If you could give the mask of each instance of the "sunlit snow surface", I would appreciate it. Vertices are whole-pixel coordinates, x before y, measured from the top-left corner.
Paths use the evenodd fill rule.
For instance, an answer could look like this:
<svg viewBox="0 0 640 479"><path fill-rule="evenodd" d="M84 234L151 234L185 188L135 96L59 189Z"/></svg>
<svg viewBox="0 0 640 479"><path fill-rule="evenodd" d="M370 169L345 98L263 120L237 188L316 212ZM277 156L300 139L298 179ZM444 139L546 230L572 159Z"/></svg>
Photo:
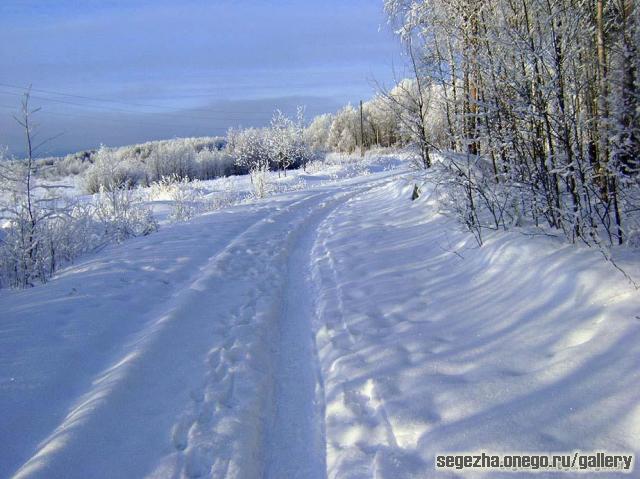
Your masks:
<svg viewBox="0 0 640 479"><path fill-rule="evenodd" d="M61 271L52 282L26 291L0 291L0 477L93 478L157 477L272 478L363 478L458 477L434 471L434 454L449 451L546 451L603 450L640 452L640 297L621 275L595 251L564 244L553 238L512 233L491 233L482 248L450 218L441 215L427 185L420 201L409 201L415 174L399 168L331 182L326 174L306 174L307 187L201 216L185 223L163 226L158 233L104 249ZM630 273L640 277L637 254L628 250L619 263ZM501 477L494 472L463 477Z"/></svg>

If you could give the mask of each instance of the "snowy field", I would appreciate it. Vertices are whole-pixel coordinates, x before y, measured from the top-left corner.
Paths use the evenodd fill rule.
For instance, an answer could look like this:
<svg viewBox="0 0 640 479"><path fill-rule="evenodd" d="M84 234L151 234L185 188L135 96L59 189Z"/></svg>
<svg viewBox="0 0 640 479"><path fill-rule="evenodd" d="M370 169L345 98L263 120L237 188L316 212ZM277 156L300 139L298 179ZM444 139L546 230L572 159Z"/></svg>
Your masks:
<svg viewBox="0 0 640 479"><path fill-rule="evenodd" d="M0 477L85 478L356 478L513 477L512 473L438 474L433 467L436 453L487 450L495 452L562 452L604 450L640 453L640 296L627 280L595 250L563 244L559 239L513 232L488 234L482 249L454 220L442 215L428 185L419 201L410 202L414 178L407 166L387 158L362 169L338 165L331 171L295 172L267 199L229 201L227 207L170 225L171 201L158 197L151 202L162 224L159 232L113 245L60 271L50 283L23 291L0 291ZM628 250L618 264L639 279L638 253ZM205 198L226 190L221 181L249 182L246 177L208 183ZM563 477L538 473L531 477Z"/></svg>

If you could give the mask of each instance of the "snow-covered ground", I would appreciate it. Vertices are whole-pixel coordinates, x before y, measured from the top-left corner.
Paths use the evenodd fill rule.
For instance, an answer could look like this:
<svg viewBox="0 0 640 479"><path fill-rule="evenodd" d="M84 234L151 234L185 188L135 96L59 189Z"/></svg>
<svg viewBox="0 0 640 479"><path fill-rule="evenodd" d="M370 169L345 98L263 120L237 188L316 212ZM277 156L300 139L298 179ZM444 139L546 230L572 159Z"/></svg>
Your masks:
<svg viewBox="0 0 640 479"><path fill-rule="evenodd" d="M0 291L0 477L93 478L179 477L248 478L326 478L500 477L496 472L458 475L435 472L434 454L478 450L536 452L607 450L640 453L640 296L596 251L563 244L554 238L508 233L489 234L482 248L451 219L441 215L427 188L421 199L411 203L412 173L402 168L334 181L309 174L306 187L162 227L158 233L110 247L61 271L51 283L24 291ZM636 252L619 262L634 277L640 277Z"/></svg>

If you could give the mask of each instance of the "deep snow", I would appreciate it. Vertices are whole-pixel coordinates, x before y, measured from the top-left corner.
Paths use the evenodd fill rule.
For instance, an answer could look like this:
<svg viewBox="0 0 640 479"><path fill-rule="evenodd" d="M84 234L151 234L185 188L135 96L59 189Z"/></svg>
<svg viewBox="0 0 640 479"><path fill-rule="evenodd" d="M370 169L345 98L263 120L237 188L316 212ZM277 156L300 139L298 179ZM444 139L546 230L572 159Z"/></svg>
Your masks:
<svg viewBox="0 0 640 479"><path fill-rule="evenodd" d="M434 454L449 451L565 451L602 449L640 453L640 297L624 278L595 251L564 244L552 238L493 232L482 248L451 219L440 214L427 186L422 199L410 202L414 174L402 169L328 183L204 215L188 222L163 227L158 233L111 247L60 272L52 282L27 291L0 291L0 477L125 477L348 478L459 477L434 471ZM620 264L640 278L636 252ZM463 477L501 477L494 472Z"/></svg>

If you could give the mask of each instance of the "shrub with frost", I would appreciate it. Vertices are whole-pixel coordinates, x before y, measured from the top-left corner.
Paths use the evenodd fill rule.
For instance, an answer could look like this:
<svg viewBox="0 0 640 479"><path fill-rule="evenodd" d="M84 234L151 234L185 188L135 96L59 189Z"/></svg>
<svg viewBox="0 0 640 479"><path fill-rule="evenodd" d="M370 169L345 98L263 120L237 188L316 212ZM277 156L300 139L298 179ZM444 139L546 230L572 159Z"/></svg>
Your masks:
<svg viewBox="0 0 640 479"><path fill-rule="evenodd" d="M121 152L108 148L103 145L97 150L94 156L94 163L87 171L85 177L85 190L89 193L94 194L104 190L108 191L121 189L124 187L131 187L137 184L142 176L142 172L137 169L123 156Z"/></svg>
<svg viewBox="0 0 640 479"><path fill-rule="evenodd" d="M137 192L132 190L126 184L121 187L109 190L103 187L94 199L94 215L103 228L103 236L109 241L121 242L130 237L147 235L157 230L157 223L150 208L144 205L140 199Z"/></svg>
<svg viewBox="0 0 640 479"><path fill-rule="evenodd" d="M270 191L269 170L267 165L263 165L254 168L250 170L251 182L251 191L253 196L258 199L262 199L268 195Z"/></svg>

